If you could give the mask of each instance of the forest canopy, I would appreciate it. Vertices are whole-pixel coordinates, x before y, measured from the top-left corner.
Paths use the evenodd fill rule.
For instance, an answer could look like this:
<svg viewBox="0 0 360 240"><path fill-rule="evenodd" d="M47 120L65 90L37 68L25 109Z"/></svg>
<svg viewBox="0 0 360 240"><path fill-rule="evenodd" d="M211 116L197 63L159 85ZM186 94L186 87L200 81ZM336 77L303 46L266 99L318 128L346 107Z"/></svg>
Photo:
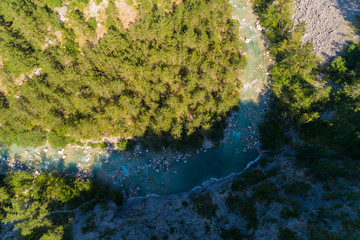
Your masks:
<svg viewBox="0 0 360 240"><path fill-rule="evenodd" d="M202 129L206 130L222 118L238 102L240 86L239 74L246 64L246 59L241 54L241 46L238 35L238 26L231 16L231 7L226 0L186 0L181 2L144 0L136 3L113 0L103 1L73 0L67 4L63 1L13 0L0 1L0 141L6 143L16 143L20 145L40 145L45 141L60 142L65 139L100 139L105 136L113 136L125 138L168 133L177 139Z"/></svg>

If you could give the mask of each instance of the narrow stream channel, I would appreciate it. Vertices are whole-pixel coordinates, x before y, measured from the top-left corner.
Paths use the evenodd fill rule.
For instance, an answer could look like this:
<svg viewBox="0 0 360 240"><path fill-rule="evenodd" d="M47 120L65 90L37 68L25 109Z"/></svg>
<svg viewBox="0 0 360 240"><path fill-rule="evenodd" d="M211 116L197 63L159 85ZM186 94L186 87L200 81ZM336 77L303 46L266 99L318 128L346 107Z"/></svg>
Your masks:
<svg viewBox="0 0 360 240"><path fill-rule="evenodd" d="M52 149L47 145L40 148L23 148L15 146L0 148L1 157L0 162L0 167L16 170L22 165L22 169L26 169L37 174L41 170L56 170L69 172L75 175L86 177L94 175L101 180L126 190L129 196L143 195L151 193L158 194L166 194L187 191L207 180L214 178L222 178L234 172L238 172L244 169L247 164L259 155L259 143L256 136L256 125L261 119L266 109L267 96L266 92L267 74L268 67L271 63L266 53L260 27L257 23L256 16L252 13L251 2L244 0L231 0L230 2L233 7L233 16L240 24L240 37L244 43L244 51L248 58L248 64L241 77L243 84L243 89L240 102L240 110L231 117L223 139L219 147L211 148L209 143L200 150L191 155L165 150L160 153L155 153L138 146L134 151L128 152L113 151L109 152L101 152L94 149L83 147L68 147L60 151Z"/></svg>

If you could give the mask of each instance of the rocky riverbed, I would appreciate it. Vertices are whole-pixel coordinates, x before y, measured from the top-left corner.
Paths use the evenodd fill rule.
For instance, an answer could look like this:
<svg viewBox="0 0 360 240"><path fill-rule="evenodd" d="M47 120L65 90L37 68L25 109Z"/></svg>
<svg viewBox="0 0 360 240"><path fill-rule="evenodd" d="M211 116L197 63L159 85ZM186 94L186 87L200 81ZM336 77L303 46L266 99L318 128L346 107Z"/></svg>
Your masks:
<svg viewBox="0 0 360 240"><path fill-rule="evenodd" d="M329 61L334 58L334 56L339 55L349 41L355 41L359 40L359 35L355 34L353 24L356 19L356 15L360 15L359 1L349 0L294 0L294 9L293 20L295 26L302 22L306 22L306 32L303 38L304 43L310 42L313 43L315 54L320 57L325 61Z"/></svg>

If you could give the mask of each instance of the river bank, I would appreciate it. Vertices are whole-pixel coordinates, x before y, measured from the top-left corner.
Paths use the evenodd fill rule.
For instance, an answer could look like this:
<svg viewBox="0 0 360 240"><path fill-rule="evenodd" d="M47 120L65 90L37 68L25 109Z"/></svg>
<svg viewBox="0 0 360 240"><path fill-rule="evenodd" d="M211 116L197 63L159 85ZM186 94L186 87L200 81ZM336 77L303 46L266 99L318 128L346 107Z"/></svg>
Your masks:
<svg viewBox="0 0 360 240"><path fill-rule="evenodd" d="M60 171L74 176L87 178L96 176L97 180L107 183L114 187L124 189L129 197L150 194L168 194L190 190L194 187L212 178L221 178L245 168L247 164L258 156L260 146L257 137L257 124L265 113L269 97L266 91L267 80L269 74L268 70L271 60L265 48L260 26L252 11L250 1L231 1L234 11L233 16L240 24L240 37L244 44L243 49L248 58L248 65L239 77L243 85L238 111L228 118L224 136L219 146L212 146L211 142L204 140L204 145L200 150L192 152L184 152L163 148L161 152L156 152L138 144L133 151L125 152L110 148L104 150L93 148L87 145L83 146L69 146L59 150L51 149L49 145L38 149L30 148L22 148L15 146L2 149L2 165L8 167L13 170L24 169L38 174L42 171Z"/></svg>
<svg viewBox="0 0 360 240"><path fill-rule="evenodd" d="M128 199L123 206L117 206L111 202L106 202L106 208L97 205L87 212L77 212L74 218L72 230L72 236L77 239L98 239L105 236L109 239L209 239L249 239L266 240L289 239L311 239L315 236L322 237L331 237L335 239L346 239L351 236L355 239L359 236L356 209L360 202L359 182L355 176L358 170L354 169L354 162L342 159L330 159L322 155L316 148L312 149L310 156L306 145L296 149L289 147L276 152L266 152L241 175L236 174L217 181L211 181L190 191L166 196L151 196ZM325 162L332 165L321 172L317 172L317 168ZM334 175L333 169L338 169L338 173Z"/></svg>

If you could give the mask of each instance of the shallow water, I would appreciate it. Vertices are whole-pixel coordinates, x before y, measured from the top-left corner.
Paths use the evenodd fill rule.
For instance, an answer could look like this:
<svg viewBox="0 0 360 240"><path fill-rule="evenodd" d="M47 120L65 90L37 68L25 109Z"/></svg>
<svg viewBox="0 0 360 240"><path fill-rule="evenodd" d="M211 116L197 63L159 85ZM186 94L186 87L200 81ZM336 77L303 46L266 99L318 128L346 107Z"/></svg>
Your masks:
<svg viewBox="0 0 360 240"><path fill-rule="evenodd" d="M18 169L20 165L24 168L34 172L42 170L57 170L84 177L95 176L99 179L126 190L129 196L143 195L148 193L165 194L187 191L211 178L219 178L224 177L232 173L241 171L247 164L258 156L259 143L256 136L256 125L261 119L266 109L267 94L265 92L267 80L267 68L270 63L267 56L262 37L256 18L252 13L250 2L242 0L230 0L234 10L233 17L240 22L240 35L244 43L244 51L248 58L248 64L241 77L243 84L240 103L240 110L228 119L228 126L220 146L211 148L205 147L201 151L190 154L186 154L165 149L160 153L152 152L139 146L132 152L121 152L117 151L101 152L95 149L68 147L59 152L54 150L47 146L37 149L12 146L8 149L0 149L2 156L2 166L8 166L13 169Z"/></svg>

